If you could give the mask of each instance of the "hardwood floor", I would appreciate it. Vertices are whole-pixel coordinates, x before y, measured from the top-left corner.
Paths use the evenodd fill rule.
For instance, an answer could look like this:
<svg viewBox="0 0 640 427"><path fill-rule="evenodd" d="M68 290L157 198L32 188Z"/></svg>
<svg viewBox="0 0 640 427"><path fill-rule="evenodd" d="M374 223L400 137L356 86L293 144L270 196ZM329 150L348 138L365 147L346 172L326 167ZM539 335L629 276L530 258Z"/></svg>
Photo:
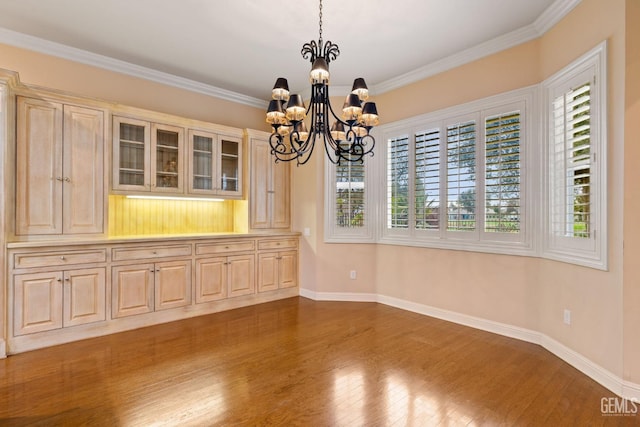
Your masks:
<svg viewBox="0 0 640 427"><path fill-rule="evenodd" d="M602 416L601 399L615 395L539 346L373 303L316 302L299 297L283 300L11 356L0 362L0 426L37 425L145 426L156 425L205 426L432 426L537 425L543 426L640 425L640 415Z"/></svg>

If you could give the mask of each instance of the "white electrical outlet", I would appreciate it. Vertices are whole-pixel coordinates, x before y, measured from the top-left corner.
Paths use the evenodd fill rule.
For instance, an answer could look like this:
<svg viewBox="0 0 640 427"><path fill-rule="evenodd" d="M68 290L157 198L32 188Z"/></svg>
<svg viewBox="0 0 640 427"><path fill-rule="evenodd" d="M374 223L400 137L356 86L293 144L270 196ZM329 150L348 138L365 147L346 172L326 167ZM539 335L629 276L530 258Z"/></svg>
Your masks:
<svg viewBox="0 0 640 427"><path fill-rule="evenodd" d="M310 236L311 234L310 229L309 227L305 227L303 231L303 235L306 236Z"/></svg>
<svg viewBox="0 0 640 427"><path fill-rule="evenodd" d="M564 323L568 325L572 324L571 323L571 311L568 309L564 309L563 318Z"/></svg>
<svg viewBox="0 0 640 427"><path fill-rule="evenodd" d="M356 270L351 270L350 273L350 278L351 280L355 280L357 278L357 274Z"/></svg>

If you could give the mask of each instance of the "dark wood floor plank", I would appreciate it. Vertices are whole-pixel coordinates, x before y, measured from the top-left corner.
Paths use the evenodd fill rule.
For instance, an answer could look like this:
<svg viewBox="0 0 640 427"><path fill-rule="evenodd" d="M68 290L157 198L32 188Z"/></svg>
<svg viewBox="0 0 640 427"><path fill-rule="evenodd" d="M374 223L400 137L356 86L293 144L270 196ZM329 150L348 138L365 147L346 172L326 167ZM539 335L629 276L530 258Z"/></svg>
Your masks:
<svg viewBox="0 0 640 427"><path fill-rule="evenodd" d="M614 395L541 347L383 305L370 303L316 302L302 298L293 298L20 354L0 361L0 426L37 425L147 426L154 425L205 426L413 426L640 425L640 415L623 417L603 417L599 400Z"/></svg>

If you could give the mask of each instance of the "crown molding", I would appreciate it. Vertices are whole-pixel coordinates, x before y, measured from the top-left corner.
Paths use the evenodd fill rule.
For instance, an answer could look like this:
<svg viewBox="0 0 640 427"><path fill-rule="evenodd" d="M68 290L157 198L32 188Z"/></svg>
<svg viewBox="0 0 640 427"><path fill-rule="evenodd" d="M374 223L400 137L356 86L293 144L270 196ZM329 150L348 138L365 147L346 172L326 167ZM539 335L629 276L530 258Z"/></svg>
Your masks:
<svg viewBox="0 0 640 427"><path fill-rule="evenodd" d="M0 28L0 43L22 48L108 70L201 94L257 108L266 108L266 101L189 79L108 57L21 33L4 28Z"/></svg>
<svg viewBox="0 0 640 427"><path fill-rule="evenodd" d="M375 94L379 94L393 90L427 78L440 73L479 59L534 39L541 36L558 22L576 6L582 1L580 0L555 0L538 18L534 23L475 46L455 54L431 63L412 71L377 84L372 89Z"/></svg>
<svg viewBox="0 0 640 427"><path fill-rule="evenodd" d="M557 0L543 12L533 24L534 27L541 36L549 30L581 2L581 0Z"/></svg>

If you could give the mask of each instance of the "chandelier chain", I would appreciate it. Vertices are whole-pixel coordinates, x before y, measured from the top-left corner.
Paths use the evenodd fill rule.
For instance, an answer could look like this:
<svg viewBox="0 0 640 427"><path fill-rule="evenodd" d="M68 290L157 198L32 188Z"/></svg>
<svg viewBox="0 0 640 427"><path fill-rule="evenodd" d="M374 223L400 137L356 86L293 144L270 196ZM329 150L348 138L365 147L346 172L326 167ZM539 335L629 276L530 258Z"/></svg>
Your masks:
<svg viewBox="0 0 640 427"><path fill-rule="evenodd" d="M319 5L319 42L322 47L322 20L323 16L322 9L322 0L320 0Z"/></svg>

